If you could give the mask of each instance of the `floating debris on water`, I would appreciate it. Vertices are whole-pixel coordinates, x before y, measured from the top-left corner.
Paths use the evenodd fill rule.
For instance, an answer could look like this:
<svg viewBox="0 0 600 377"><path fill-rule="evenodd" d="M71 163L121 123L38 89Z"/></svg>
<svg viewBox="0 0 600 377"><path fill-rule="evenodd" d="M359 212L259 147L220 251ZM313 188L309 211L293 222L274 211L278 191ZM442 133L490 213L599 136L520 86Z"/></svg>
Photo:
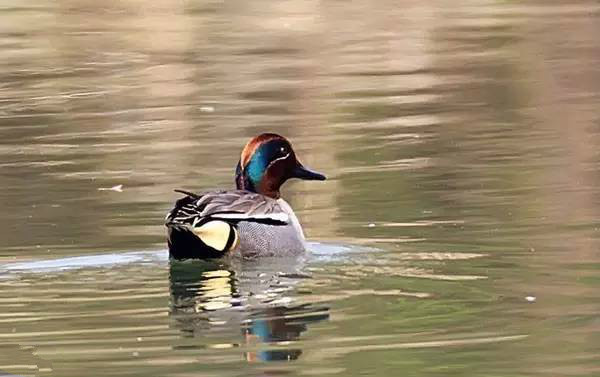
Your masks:
<svg viewBox="0 0 600 377"><path fill-rule="evenodd" d="M98 191L108 191L123 192L123 186L122 184L118 184L120 185L113 186L109 188L98 188Z"/></svg>
<svg viewBox="0 0 600 377"><path fill-rule="evenodd" d="M525 300L529 302L534 302L536 301L536 297L534 296L527 296L526 295Z"/></svg>
<svg viewBox="0 0 600 377"><path fill-rule="evenodd" d="M204 112L211 113L215 111L215 108L212 106L201 106L200 109L201 112Z"/></svg>

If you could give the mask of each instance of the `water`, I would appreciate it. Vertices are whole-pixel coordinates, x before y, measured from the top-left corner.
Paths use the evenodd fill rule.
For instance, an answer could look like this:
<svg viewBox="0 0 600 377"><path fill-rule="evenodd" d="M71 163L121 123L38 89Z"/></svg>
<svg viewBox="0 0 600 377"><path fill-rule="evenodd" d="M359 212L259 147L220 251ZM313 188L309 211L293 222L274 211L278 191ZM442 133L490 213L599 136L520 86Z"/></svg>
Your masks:
<svg viewBox="0 0 600 377"><path fill-rule="evenodd" d="M600 48L598 44L599 6L595 1L535 2L369 2L261 1L117 2L4 0L0 10L0 372L46 376L361 376L597 376L600 372L600 253L600 168ZM203 190L230 186L241 147L250 137L267 130L289 136L304 164L329 175L326 182L290 182L283 189L311 240L311 252L302 258L230 264L200 262L168 263L162 220L177 196L172 189Z"/></svg>

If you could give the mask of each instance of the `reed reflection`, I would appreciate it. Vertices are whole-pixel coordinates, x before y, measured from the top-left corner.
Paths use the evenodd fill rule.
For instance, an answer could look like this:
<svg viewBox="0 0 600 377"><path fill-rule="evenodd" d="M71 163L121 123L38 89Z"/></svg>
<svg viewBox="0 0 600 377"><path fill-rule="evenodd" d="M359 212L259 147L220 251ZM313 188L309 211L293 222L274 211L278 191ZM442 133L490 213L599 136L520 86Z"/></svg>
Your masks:
<svg viewBox="0 0 600 377"><path fill-rule="evenodd" d="M297 360L303 352L298 342L310 324L329 319L328 308L311 304L289 305L295 287L305 276L297 273L297 264L286 265L286 262L278 261L259 267L255 264L196 261L170 261L170 314L173 319L173 326L180 330L182 337L199 339L201 343L194 341L191 347L187 341L185 346L175 348L207 348L215 345L211 340L222 336L224 332L239 331L240 342L225 345L219 344L220 348L243 348L243 358L249 362Z"/></svg>

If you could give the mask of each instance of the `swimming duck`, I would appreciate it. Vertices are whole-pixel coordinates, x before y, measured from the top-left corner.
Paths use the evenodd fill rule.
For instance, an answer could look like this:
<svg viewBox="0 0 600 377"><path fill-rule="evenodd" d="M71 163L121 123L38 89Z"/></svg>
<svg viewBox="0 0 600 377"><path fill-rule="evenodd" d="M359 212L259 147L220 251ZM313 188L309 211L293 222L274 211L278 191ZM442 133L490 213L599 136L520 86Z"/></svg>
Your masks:
<svg viewBox="0 0 600 377"><path fill-rule="evenodd" d="M280 186L292 177L307 180L326 180L325 176L304 167L298 160L290 142L280 135L267 133L254 137L243 148L236 170L235 179L237 190L212 191L200 194L196 194L181 190L175 190L186 195L177 201L174 208L166 215L166 225L168 232L168 244L171 257L177 259L200 258L217 258L227 256L254 257L259 256L294 255L305 251L305 238L299 222L290 205L280 195Z"/></svg>

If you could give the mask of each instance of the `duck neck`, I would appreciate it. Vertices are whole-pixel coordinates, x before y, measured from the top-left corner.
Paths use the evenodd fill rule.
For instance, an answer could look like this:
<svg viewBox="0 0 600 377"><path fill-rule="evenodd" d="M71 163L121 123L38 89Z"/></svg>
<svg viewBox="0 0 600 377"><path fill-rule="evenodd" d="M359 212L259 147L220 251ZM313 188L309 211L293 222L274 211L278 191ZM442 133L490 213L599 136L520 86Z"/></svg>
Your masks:
<svg viewBox="0 0 600 377"><path fill-rule="evenodd" d="M268 176L265 176L258 186L260 188L257 192L268 197L270 197L275 199L279 199L281 196L279 189L279 185L274 183L270 180L269 181Z"/></svg>
<svg viewBox="0 0 600 377"><path fill-rule="evenodd" d="M280 185L266 173L262 174L259 181L255 182L250 174L246 171L242 169L239 162L236 168L236 175L235 179L237 190L244 190L261 194L278 200L281 196L279 189Z"/></svg>

